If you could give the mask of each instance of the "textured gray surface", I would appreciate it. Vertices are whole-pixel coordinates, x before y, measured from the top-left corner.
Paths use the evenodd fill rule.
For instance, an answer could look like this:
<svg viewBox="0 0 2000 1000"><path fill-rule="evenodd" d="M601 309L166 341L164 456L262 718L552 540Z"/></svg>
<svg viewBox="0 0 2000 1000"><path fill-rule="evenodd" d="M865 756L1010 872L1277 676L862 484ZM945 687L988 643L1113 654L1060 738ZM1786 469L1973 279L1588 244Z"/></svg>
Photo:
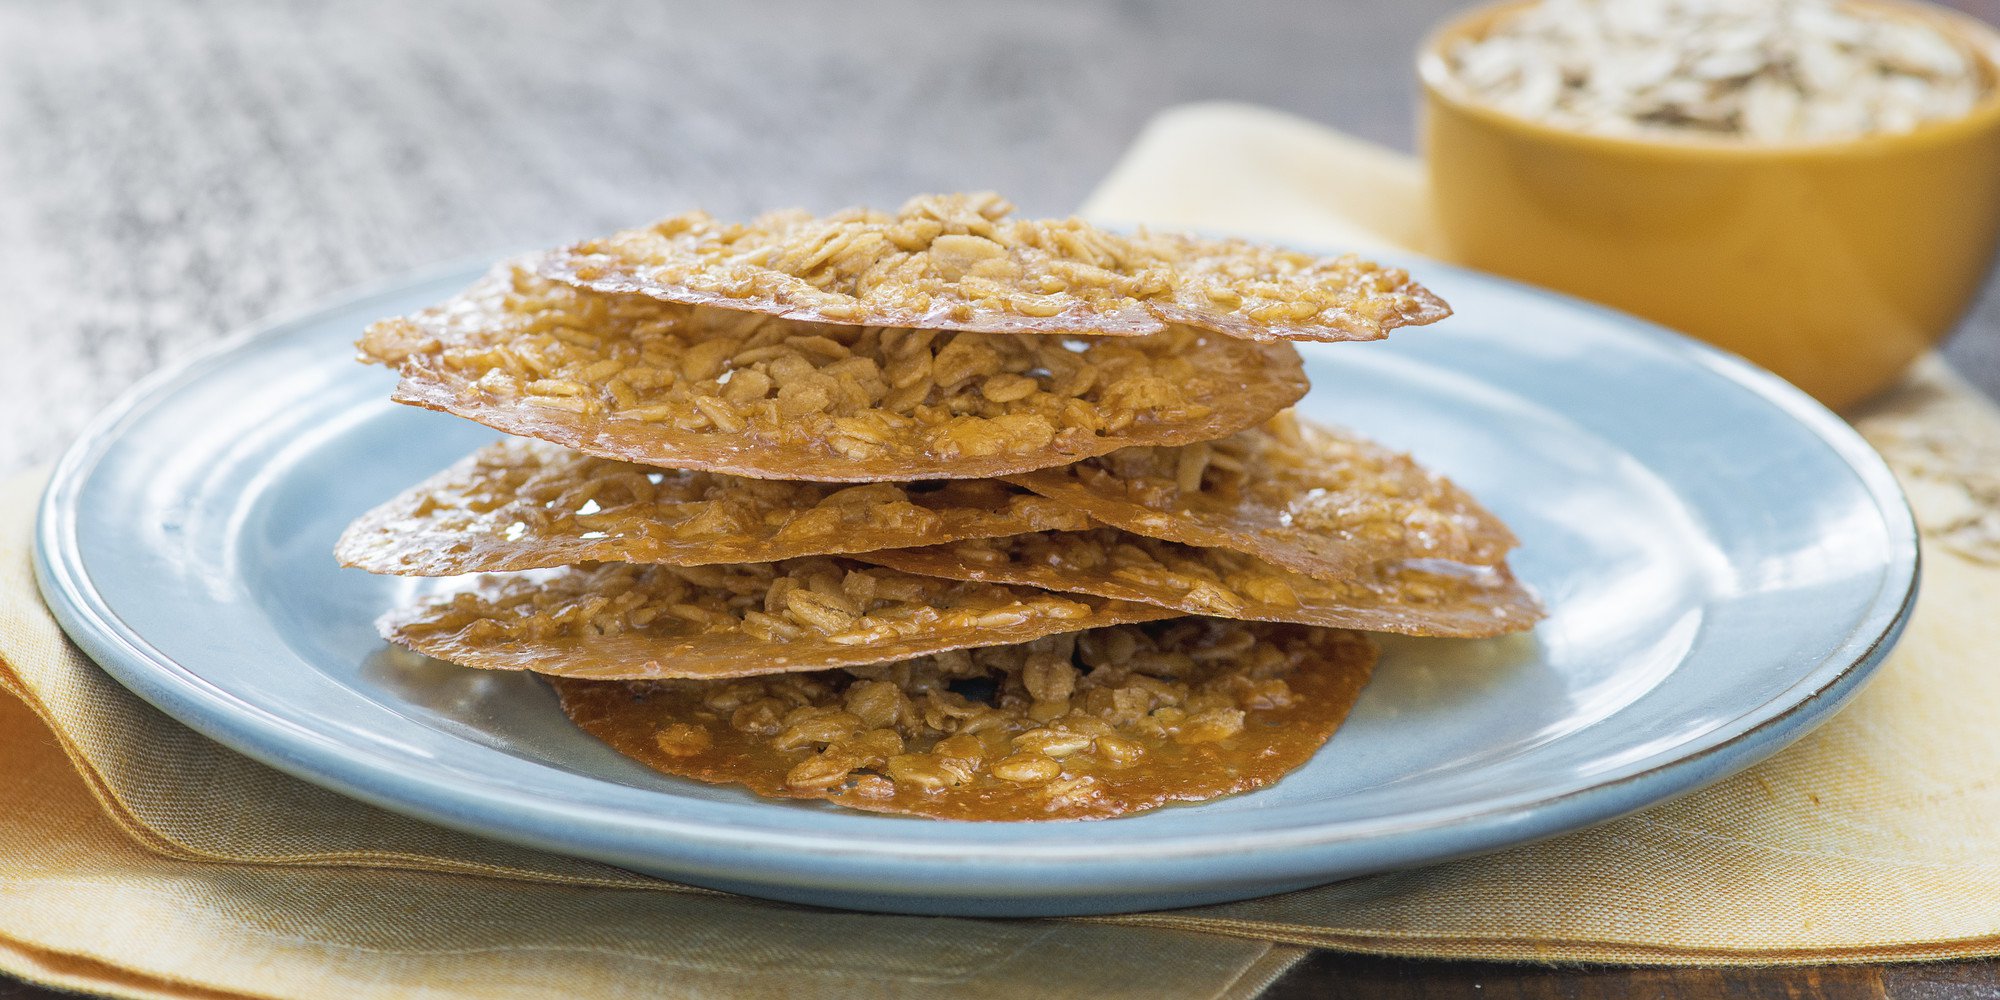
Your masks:
<svg viewBox="0 0 2000 1000"><path fill-rule="evenodd" d="M698 205L726 215L800 203L821 210L859 201L891 206L915 191L992 187L1038 215L1075 206L1153 110L1184 100L1229 96L1283 106L1392 145L1409 145L1414 92L1407 59L1425 28L1457 4L1436 0L1277 4L1042 2L966 6L914 0L713 4L306 2L0 4L0 349L0 470L52 457L94 411L146 372L256 318L434 262L556 241ZM2000 303L1992 295L1953 353L1990 389L2000 384Z"/></svg>

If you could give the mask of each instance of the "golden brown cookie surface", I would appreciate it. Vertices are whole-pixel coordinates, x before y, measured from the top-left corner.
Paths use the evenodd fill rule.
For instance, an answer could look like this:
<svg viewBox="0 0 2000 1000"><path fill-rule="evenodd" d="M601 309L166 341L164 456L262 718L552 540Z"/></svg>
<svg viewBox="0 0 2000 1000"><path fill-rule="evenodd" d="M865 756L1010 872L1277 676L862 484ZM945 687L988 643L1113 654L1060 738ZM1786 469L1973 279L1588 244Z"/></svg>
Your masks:
<svg viewBox="0 0 2000 1000"><path fill-rule="evenodd" d="M991 584L948 581L834 558L807 558L778 563L688 567L607 564L520 575L475 579L459 591L388 613L376 623L383 637L439 659L474 667L601 679L729 677L874 663L971 646L1012 643L1066 631L1170 617L1178 613L1147 605Z"/></svg>
<svg viewBox="0 0 2000 1000"><path fill-rule="evenodd" d="M602 292L646 294L662 300L821 322L1006 333L1154 334L1178 323L1252 340L1374 341L1396 327L1427 324L1449 315L1449 307L1403 272L1349 256L1329 258L1237 241L1148 233L1124 236L1079 221L1010 219L1011 206L994 194L918 196L895 213L853 209L819 219L802 212L771 213L747 224L721 223L698 211L577 245L542 261L544 275Z"/></svg>
<svg viewBox="0 0 2000 1000"><path fill-rule="evenodd" d="M1178 620L1042 638L1026 644L968 650L866 668L721 681L613 683L552 679L566 712L583 730L659 771L710 782L742 784L765 796L824 799L862 810L968 820L1094 819L1238 792L1269 784L1309 759L1343 720L1368 678L1376 658L1372 643L1353 632L1209 619Z"/></svg>
<svg viewBox="0 0 2000 1000"><path fill-rule="evenodd" d="M1088 517L1064 505L995 479L849 485L752 479L691 470L666 470L591 456L540 441L508 439L488 446L364 515L346 530L335 550L343 564L379 573L431 576L538 569L585 562L663 563L681 565L758 562L929 544L1037 530L1073 530L1089 527Z"/></svg>
<svg viewBox="0 0 2000 1000"><path fill-rule="evenodd" d="M1505 525L1454 484L1423 469L1409 458L1354 435L1308 424L1288 413L1229 438L1179 447L1129 449L1064 467L1011 476L1009 480L1125 530L1187 544L1233 549L1309 575L1336 578L1385 559L1437 559L1496 566L1517 541Z"/></svg>
<svg viewBox="0 0 2000 1000"><path fill-rule="evenodd" d="M1237 551L1189 546L1105 527L1082 532L1046 532L967 541L918 549L878 551L855 558L913 573L950 579L1027 586L1152 604L1190 614L1433 636L1477 638L1525 631L1544 615L1534 597L1505 569L1421 559L1368 566L1338 581L1318 580Z"/></svg>
<svg viewBox="0 0 2000 1000"><path fill-rule="evenodd" d="M635 295L601 295L540 278L516 265L505 265L440 307L372 325L359 345L362 357L400 371L396 400L464 416L513 434L535 437L606 458L772 479L850 481L982 478L1058 465L1134 445L1174 444L1222 436L1263 421L1304 394L1306 383L1297 353L1286 344L1253 344L1179 325L1147 338L1072 338L809 324L745 313L674 305Z"/></svg>

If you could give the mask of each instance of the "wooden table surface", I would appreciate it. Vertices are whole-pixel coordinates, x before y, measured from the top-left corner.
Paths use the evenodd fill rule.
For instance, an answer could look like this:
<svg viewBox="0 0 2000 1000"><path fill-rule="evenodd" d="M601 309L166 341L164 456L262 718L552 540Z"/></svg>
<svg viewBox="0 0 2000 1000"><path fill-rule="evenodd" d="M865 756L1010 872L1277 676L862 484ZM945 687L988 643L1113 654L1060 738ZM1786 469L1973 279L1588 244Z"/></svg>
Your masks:
<svg viewBox="0 0 2000 1000"><path fill-rule="evenodd" d="M257 318L429 264L556 242L698 205L729 217L777 206L894 205L915 191L996 188L1033 214L1063 213L1079 202L1153 111L1181 101L1229 97L1287 108L1396 147L1410 146L1415 93L1408 57L1425 29L1458 5L1450 0L1240 3L1045 0L960 7L923 0L786 0L748 7L698 1L538 4L518 0L81 3L0 5L0 376L0 473L52 458L92 413L143 374ZM1285 976L1272 997L2000 996L2000 963L1759 970L1589 970L1377 959L1321 953ZM1946 353L1988 392L2000 394L2000 295L1990 288ZM1960 6L2000 21L2000 0L1958 0ZM50 994L0 980L0 999Z"/></svg>

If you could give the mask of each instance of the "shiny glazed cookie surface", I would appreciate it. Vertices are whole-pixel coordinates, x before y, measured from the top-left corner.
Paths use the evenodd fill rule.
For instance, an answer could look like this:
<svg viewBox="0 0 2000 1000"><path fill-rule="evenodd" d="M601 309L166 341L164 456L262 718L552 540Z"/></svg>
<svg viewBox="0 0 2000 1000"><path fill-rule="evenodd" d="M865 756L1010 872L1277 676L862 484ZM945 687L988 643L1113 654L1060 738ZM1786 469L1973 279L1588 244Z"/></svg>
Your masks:
<svg viewBox="0 0 2000 1000"><path fill-rule="evenodd" d="M1506 569L1426 560L1395 561L1369 566L1337 581L1318 580L1237 551L1189 546L1105 527L1087 531L1032 533L921 548L860 554L855 558L918 574L951 579L1017 585L1152 604L1190 614L1348 628L1422 636L1480 638L1527 630L1544 615L1534 597Z"/></svg>
<svg viewBox="0 0 2000 1000"><path fill-rule="evenodd" d="M1262 421L1304 395L1306 383L1297 353L1286 344L1253 344L1179 325L1145 338L1073 338L797 323L754 314L663 303L639 295L601 295L540 278L518 265L504 265L453 300L411 316L374 323L359 344L362 358L400 371L396 400L470 418L509 433L538 438L607 458L769 479L855 481L979 478L1052 466L1134 445L1182 443L1219 437Z"/></svg>
<svg viewBox="0 0 2000 1000"><path fill-rule="evenodd" d="M469 580L462 589L387 613L376 624L383 637L430 656L473 667L603 679L742 676L873 663L967 647L1021 642L1049 634L1174 616L1173 610L1094 597L918 576L835 558L808 558L775 563L688 567L607 564Z"/></svg>
<svg viewBox="0 0 2000 1000"><path fill-rule="evenodd" d="M584 562L662 563L684 565L757 562L945 542L1037 530L1071 530L1089 527L1089 519L1072 508L994 479L848 485L752 479L692 470L666 470L591 456L543 442L509 438L486 447L368 513L347 528L335 550L343 564L379 573L431 576L538 569Z"/></svg>
<svg viewBox="0 0 2000 1000"><path fill-rule="evenodd" d="M1508 528L1461 489L1402 455L1351 433L1314 426L1287 412L1259 427L1219 440L1172 448L1132 448L1067 466L1008 477L1011 481L1128 531L1193 545L1242 551L1308 575L1337 578L1386 559L1437 559L1496 566L1517 542Z"/></svg>
<svg viewBox="0 0 2000 1000"><path fill-rule="evenodd" d="M712 782L741 784L765 796L826 799L855 809L969 820L1095 819L1243 791L1270 783L1309 759L1347 715L1374 666L1375 650L1366 639L1353 632L1193 618L1047 637L1024 644L959 651L865 668L720 681L672 681L626 684L553 679L565 712L585 731L661 772Z"/></svg>
<svg viewBox="0 0 2000 1000"><path fill-rule="evenodd" d="M722 223L699 211L573 246L542 261L543 274L602 292L645 294L663 300L822 322L1012 333L1151 335L1178 323L1251 340L1374 341L1400 326L1428 324L1449 315L1449 307L1403 272L1350 256L1329 258L1239 241L1144 233L1124 236L1075 220L1010 219L1011 204L991 193L922 196L893 213L854 208L819 219L802 212L772 213L745 224Z"/></svg>

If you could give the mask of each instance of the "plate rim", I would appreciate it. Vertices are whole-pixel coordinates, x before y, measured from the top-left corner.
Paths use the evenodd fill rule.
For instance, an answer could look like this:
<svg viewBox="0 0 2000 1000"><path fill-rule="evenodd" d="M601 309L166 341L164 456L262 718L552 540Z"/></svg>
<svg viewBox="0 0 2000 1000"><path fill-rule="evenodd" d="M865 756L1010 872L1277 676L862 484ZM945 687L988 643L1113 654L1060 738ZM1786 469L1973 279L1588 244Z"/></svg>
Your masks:
<svg viewBox="0 0 2000 1000"><path fill-rule="evenodd" d="M692 864L701 848L736 852L780 849L862 864L919 860L933 864L1116 862L1120 867L1232 857L1232 872L1206 871L1211 879L1240 876L1255 851L1273 852L1248 868L1259 877L1295 877L1319 870L1301 851L1373 844L1387 860L1373 870L1478 853L1592 825L1683 794L1756 763L1832 716L1876 669L1901 635L1917 596L1922 558L1918 529L1894 473L1852 427L1803 392L1734 355L1621 311L1506 278L1412 255L1377 254L1385 260L1490 285L1597 317L1749 392L1793 420L1830 449L1857 478L1885 529L1891 551L1880 592L1834 652L1814 663L1776 695L1733 715L1727 728L1762 715L1723 739L1707 733L1653 758L1610 769L1571 789L1337 824L1311 824L1271 830L1177 834L1134 842L1084 836L1062 843L1011 844L1004 860L987 855L988 844L933 838L928 842L853 840L830 833L758 829L553 800L519 792L439 782L373 748L335 745L284 718L248 704L172 659L123 622L92 585L75 543L76 494L134 412L266 337L276 337L325 315L490 267L489 254L409 271L257 321L136 383L89 423L58 460L38 506L33 564L42 595L66 633L120 684L209 739L301 779L397 812L491 838L615 863L660 864L659 856L631 852L632 837L680 848L671 857Z"/></svg>

